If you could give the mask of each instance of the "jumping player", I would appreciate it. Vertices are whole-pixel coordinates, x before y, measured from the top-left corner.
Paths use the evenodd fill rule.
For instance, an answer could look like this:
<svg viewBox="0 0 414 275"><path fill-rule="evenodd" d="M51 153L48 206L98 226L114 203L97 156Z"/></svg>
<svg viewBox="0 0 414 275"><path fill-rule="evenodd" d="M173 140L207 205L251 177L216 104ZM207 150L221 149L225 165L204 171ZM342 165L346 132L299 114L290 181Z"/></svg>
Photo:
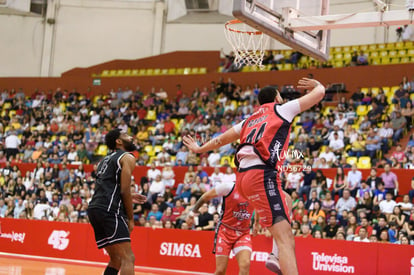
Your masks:
<svg viewBox="0 0 414 275"><path fill-rule="evenodd" d="M198 212L199 207L205 207L205 203L216 197L223 197L222 210L219 223L216 228L213 253L216 255L216 268L215 275L224 275L226 273L230 252L233 251L239 266L239 275L249 274L250 263L250 259L252 251L252 247L250 233L250 223L253 210L248 202L244 198L240 196L235 187L235 182L224 182L203 194L191 210L190 215ZM258 225L258 219L254 225L254 234L256 233Z"/></svg>
<svg viewBox="0 0 414 275"><path fill-rule="evenodd" d="M211 140L200 147L192 137L188 136L183 139L186 146L196 153L207 152L239 139L241 144L236 153L236 162L239 172L237 176L236 185L240 194L249 201L258 212L261 226L267 227L277 244L277 247L274 243L274 250L279 250L281 272L285 275L293 275L298 274L297 262L296 262L294 237L291 230L290 219L286 202L286 196L282 190L280 175L277 169L282 166L286 156L285 152L288 146L291 123L296 115L310 108L322 100L325 94L325 87L314 79L302 78L299 82L298 88L310 90L306 95L281 105L282 99L278 91L272 87L265 87L259 92L258 99L261 107L247 119L228 130L223 134Z"/></svg>
<svg viewBox="0 0 414 275"><path fill-rule="evenodd" d="M101 160L97 168L96 175L96 189L88 208L88 214L90 222L94 230L96 242L99 249L104 248L110 256L110 260L103 274L106 275L117 275L119 270L121 275L127 275L134 274L134 263L135 259L131 248L130 237L130 232L133 230L134 224L132 203L145 203L146 197L139 194L131 194L131 176L135 166L135 157L130 153L136 149L132 137L123 132L119 129L115 129L108 132L105 137L105 142L109 149L114 151Z"/></svg>

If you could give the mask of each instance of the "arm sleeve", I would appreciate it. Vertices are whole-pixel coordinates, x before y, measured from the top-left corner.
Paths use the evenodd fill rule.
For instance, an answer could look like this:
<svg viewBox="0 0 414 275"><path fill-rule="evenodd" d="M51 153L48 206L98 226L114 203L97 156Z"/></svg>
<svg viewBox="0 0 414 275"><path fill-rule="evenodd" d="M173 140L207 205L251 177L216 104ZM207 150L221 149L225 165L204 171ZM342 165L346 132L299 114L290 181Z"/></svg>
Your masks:
<svg viewBox="0 0 414 275"><path fill-rule="evenodd" d="M234 131L238 134L240 134L242 127L245 121L244 119L243 121L242 121L239 123L233 126Z"/></svg>
<svg viewBox="0 0 414 275"><path fill-rule="evenodd" d="M221 197L229 195L233 188L235 184L234 182L224 182L219 184L215 187L217 195Z"/></svg>
<svg viewBox="0 0 414 275"><path fill-rule="evenodd" d="M280 106L276 106L277 111L283 118L289 122L292 122L293 118L300 113L300 105L298 100L296 99L291 101L290 101Z"/></svg>

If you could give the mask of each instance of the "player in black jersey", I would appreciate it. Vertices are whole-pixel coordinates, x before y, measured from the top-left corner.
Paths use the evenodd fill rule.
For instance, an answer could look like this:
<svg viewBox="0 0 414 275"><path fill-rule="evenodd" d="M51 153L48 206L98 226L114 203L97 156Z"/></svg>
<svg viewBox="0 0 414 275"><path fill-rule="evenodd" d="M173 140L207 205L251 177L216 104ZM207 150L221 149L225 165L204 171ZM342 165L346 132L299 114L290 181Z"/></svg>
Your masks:
<svg viewBox="0 0 414 275"><path fill-rule="evenodd" d="M134 156L130 153L136 149L132 137L123 132L119 129L115 129L108 132L105 137L105 143L112 152L105 157L98 165L96 173L96 189L88 208L88 214L90 222L94 230L96 242L99 249L104 248L110 256L110 260L105 270L104 275L116 275L120 269L122 275L134 274L134 263L135 259L131 246L130 233L133 229L134 225L133 212L133 202L138 203L144 203L147 197L137 194L131 194L131 176L136 164Z"/></svg>

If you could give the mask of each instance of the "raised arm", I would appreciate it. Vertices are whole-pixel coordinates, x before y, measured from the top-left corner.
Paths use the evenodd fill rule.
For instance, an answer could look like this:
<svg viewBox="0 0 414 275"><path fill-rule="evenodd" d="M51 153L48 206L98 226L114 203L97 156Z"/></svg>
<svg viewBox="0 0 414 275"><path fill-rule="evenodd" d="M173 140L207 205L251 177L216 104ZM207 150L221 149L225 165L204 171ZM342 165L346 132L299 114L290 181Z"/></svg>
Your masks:
<svg viewBox="0 0 414 275"><path fill-rule="evenodd" d="M232 128L228 130L223 134L215 138L210 140L201 146L199 146L195 140L190 136L187 136L183 137L183 141L186 146L192 151L196 153L202 153L214 150L220 148L220 147L230 143L236 141L240 138L240 133L238 133L234 130L234 126Z"/></svg>
<svg viewBox="0 0 414 275"><path fill-rule="evenodd" d="M303 78L299 80L297 88L301 88L306 89L311 91L306 94L298 99L300 106L300 111L303 112L309 109L319 102L324 98L325 94L325 88L321 83L316 80L307 78Z"/></svg>

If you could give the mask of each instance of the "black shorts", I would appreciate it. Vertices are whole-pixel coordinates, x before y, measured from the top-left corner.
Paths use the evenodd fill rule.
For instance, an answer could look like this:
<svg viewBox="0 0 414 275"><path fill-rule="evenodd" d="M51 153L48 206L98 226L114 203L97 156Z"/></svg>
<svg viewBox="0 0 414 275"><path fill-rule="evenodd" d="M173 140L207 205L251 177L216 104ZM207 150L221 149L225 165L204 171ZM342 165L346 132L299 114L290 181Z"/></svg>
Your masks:
<svg viewBox="0 0 414 275"><path fill-rule="evenodd" d="M88 216L91 224L94 230L96 243L99 249L103 248L109 245L122 242L130 242L130 234L126 220L126 218L122 216L115 213L111 213L106 211L102 209L94 208L88 208Z"/></svg>

